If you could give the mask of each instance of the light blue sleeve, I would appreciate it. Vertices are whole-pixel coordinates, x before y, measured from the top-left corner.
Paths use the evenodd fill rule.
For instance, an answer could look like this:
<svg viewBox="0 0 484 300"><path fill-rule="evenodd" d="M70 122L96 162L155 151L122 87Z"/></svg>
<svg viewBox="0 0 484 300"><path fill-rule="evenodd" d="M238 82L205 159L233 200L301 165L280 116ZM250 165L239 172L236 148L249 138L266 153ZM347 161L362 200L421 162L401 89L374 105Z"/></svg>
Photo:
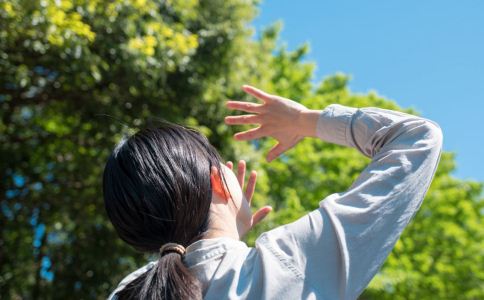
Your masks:
<svg viewBox="0 0 484 300"><path fill-rule="evenodd" d="M356 299L378 271L406 226L419 208L432 180L439 161L442 145L442 133L438 125L431 121L408 114L376 108L357 109L334 104L327 107L320 115L317 125L317 136L325 141L356 148L363 154L373 159L347 191L330 195L320 202L320 208L292 223L264 233L256 243L266 244L280 252L281 257L288 261L304 275L307 282L323 299Z"/></svg>

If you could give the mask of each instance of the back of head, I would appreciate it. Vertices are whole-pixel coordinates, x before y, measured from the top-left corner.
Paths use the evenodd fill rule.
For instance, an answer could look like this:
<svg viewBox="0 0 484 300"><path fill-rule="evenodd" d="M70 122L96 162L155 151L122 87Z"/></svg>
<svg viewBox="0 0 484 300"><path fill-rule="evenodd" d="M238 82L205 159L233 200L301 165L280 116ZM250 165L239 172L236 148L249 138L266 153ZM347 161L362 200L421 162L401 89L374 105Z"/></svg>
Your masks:
<svg viewBox="0 0 484 300"><path fill-rule="evenodd" d="M176 243L185 247L202 237L208 226L210 205L212 196L210 178L211 166L219 167L221 161L217 152L203 135L192 129L165 122L161 126L142 130L120 143L109 158L104 171L103 188L106 211L118 234L123 240L138 250L145 252L158 252L161 246L167 243ZM155 267L132 282L116 296L120 299L202 299L202 292L199 282L184 265L182 256L174 251L161 255Z"/></svg>

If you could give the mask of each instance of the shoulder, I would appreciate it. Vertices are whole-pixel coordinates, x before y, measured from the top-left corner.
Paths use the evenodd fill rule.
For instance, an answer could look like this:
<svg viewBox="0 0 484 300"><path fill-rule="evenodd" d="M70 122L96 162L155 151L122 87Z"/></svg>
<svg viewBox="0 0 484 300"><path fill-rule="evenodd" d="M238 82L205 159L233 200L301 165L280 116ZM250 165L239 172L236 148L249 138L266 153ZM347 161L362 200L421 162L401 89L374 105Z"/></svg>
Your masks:
<svg viewBox="0 0 484 300"><path fill-rule="evenodd" d="M153 261L148 263L142 267L132 272L123 278L114 291L109 295L108 300L115 300L116 298L115 294L125 288L128 284L137 278L141 275L152 269L157 263L156 261Z"/></svg>

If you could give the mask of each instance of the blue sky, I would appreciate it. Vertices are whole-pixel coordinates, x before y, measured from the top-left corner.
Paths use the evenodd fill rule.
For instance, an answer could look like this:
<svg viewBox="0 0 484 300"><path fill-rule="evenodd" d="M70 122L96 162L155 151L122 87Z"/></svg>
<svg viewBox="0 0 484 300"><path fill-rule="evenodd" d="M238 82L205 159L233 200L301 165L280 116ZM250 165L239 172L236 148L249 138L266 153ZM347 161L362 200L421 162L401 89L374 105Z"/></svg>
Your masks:
<svg viewBox="0 0 484 300"><path fill-rule="evenodd" d="M417 1L413 0L401 1L315 1L266 0L261 3L259 15L252 24L259 30L279 20L283 21L282 42L292 49L308 41L311 51L306 60L317 62L316 81L336 72L343 72L352 75L351 91L362 93L373 90L405 107L413 107L424 116L438 122L444 131L444 150L456 152L457 170L454 175L460 178L484 181L484 0L446 1Z"/></svg>

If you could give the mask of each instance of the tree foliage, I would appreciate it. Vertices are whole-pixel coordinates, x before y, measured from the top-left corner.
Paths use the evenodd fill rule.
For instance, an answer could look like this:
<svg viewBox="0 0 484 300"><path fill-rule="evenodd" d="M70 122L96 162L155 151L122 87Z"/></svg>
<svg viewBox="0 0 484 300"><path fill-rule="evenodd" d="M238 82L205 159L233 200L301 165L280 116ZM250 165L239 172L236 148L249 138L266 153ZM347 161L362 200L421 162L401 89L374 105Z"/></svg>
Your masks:
<svg viewBox="0 0 484 300"><path fill-rule="evenodd" d="M353 150L308 138L280 159L267 165L263 156L274 143L269 140L249 143L233 142L233 129L223 126L224 100L230 98L241 99L240 85L248 83L301 102L309 107L321 109L332 102L359 107L370 106L400 109L395 102L382 98L375 93L357 94L348 89L349 76L336 73L317 84L313 83L313 64L304 61L308 45L289 51L277 43L279 25L268 27L256 41L248 24L256 13L255 2L239 0L182 1L126 0L18 0L0 1L0 234L0 298L51 299L103 299L123 276L145 262L148 257L135 252L117 237L104 212L101 189L101 174L107 155L124 134L162 118L199 128L227 159L246 159L261 175L254 201L256 205L271 204L277 209L269 219L246 239L250 245L261 231L292 221L312 209L328 194L346 189L369 161ZM484 297L484 245L482 184L453 178L454 154L445 153L430 190L419 213L404 234L384 266L362 297L366 299L422 299L443 298L476 299Z"/></svg>

